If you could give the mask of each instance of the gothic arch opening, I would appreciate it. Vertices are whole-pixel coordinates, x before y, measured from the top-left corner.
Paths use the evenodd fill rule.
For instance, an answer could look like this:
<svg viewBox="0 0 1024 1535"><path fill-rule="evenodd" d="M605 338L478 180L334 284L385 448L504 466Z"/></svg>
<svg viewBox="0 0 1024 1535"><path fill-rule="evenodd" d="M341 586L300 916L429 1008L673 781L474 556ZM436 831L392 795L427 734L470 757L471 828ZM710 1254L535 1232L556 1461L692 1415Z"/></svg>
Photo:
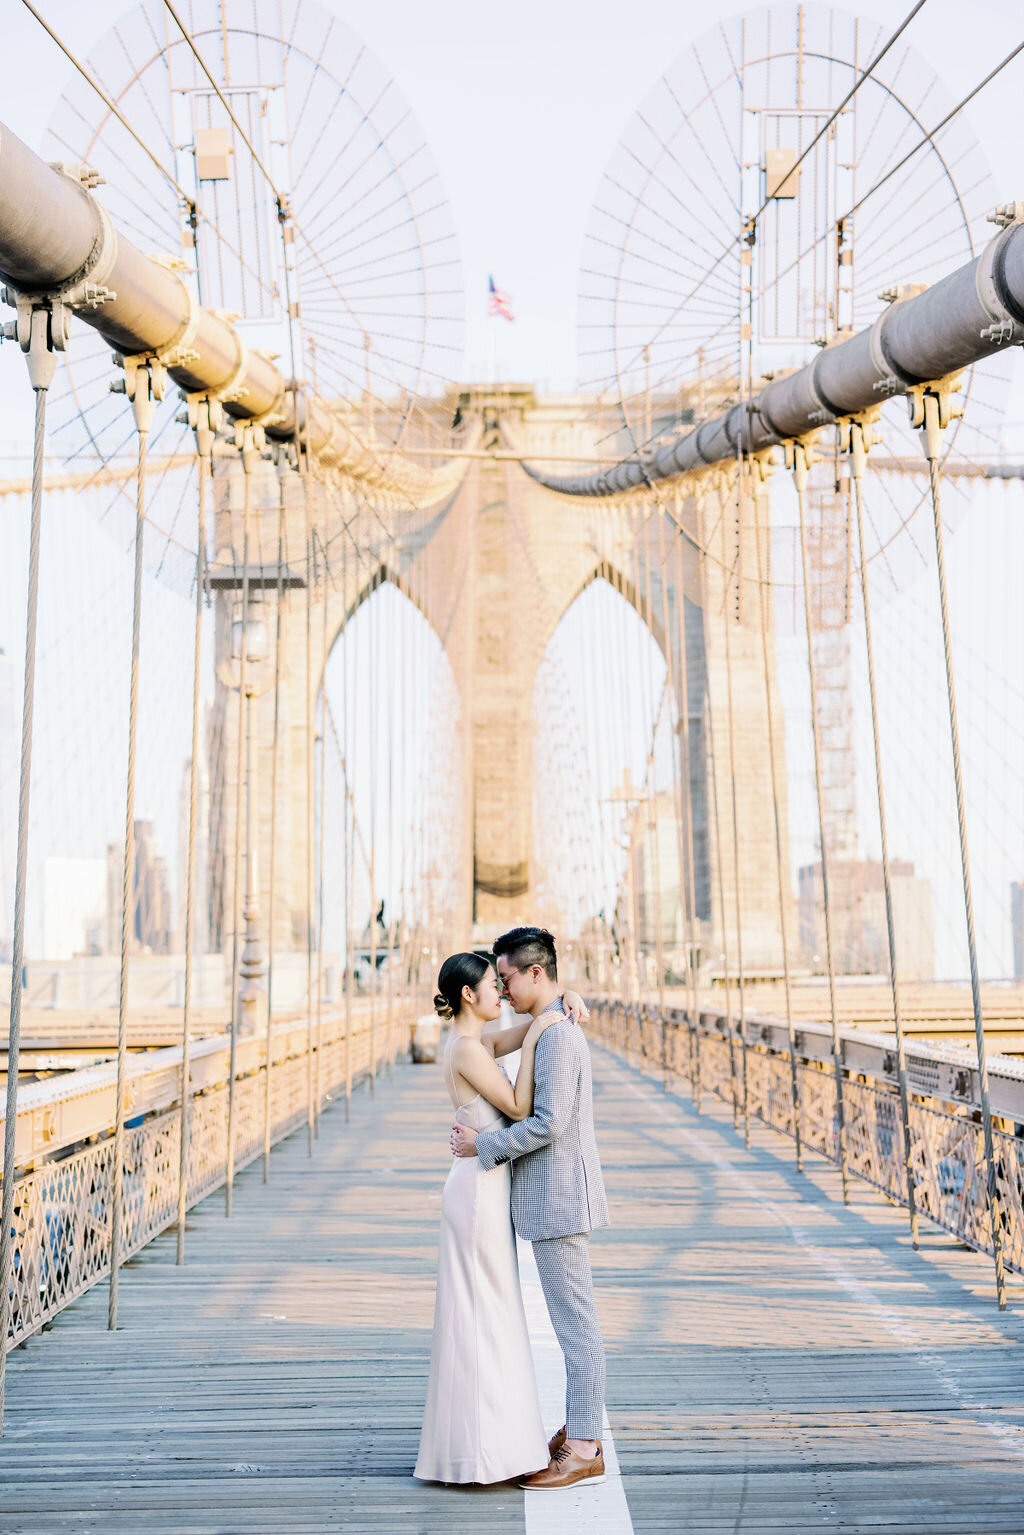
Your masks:
<svg viewBox="0 0 1024 1535"><path fill-rule="evenodd" d="M659 950L670 976L685 976L688 853L682 819L678 685L663 647L666 627L658 614L648 626L643 603L599 566L551 633L537 676L534 703L537 723L534 826L538 908L559 931L586 950L589 964L626 963L628 950L642 971ZM706 880L698 882L698 918L709 899Z"/></svg>
<svg viewBox="0 0 1024 1535"><path fill-rule="evenodd" d="M439 637L417 606L384 570L366 586L352 612L334 616L335 630L317 699L316 806L317 865L315 906L325 949L340 955L342 970L352 964L362 985L390 952L406 966L433 961L456 923L465 894L467 819L464 813L462 719L455 678Z"/></svg>

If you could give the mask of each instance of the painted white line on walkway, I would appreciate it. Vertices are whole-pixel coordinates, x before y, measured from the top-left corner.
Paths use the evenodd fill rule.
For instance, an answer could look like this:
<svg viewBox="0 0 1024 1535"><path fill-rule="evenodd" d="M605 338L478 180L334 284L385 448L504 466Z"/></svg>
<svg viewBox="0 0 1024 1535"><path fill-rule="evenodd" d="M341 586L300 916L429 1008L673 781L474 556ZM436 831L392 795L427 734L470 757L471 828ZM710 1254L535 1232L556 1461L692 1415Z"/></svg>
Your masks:
<svg viewBox="0 0 1024 1535"><path fill-rule="evenodd" d="M576 1531L602 1535L634 1535L632 1524L608 1418L605 1413L603 1447L607 1479L600 1485L581 1484L558 1492L525 1491L524 1495L526 1535L569 1535ZM563 1357L552 1328L531 1246L519 1241L518 1248L522 1292L532 1344L542 1416L549 1435L565 1422L565 1378Z"/></svg>

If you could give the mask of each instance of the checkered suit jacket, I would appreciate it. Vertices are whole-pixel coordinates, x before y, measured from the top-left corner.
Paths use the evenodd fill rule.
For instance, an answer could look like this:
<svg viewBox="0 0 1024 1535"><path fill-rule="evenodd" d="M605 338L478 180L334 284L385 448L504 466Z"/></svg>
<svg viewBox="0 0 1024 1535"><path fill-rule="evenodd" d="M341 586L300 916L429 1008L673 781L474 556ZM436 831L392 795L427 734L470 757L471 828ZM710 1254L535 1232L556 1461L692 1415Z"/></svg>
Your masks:
<svg viewBox="0 0 1024 1535"><path fill-rule="evenodd" d="M565 1014L542 1033L536 1047L534 1109L532 1115L507 1127L479 1133L476 1144L480 1165L486 1170L512 1160L512 1218L517 1233L525 1240L536 1241L581 1233L609 1224L607 1203L594 1132L590 1057L585 1035Z"/></svg>

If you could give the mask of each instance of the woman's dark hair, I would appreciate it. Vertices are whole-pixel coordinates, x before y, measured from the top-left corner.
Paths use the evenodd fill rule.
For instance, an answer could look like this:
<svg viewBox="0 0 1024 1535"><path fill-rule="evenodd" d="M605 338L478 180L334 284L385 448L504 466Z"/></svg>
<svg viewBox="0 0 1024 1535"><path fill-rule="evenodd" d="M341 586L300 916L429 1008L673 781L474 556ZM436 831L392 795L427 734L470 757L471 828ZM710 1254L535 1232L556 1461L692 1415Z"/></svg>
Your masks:
<svg viewBox="0 0 1024 1535"><path fill-rule="evenodd" d="M438 976L438 991L434 998L434 1011L443 1019L450 1019L459 1013L462 1003L462 990L466 985L475 991L490 968L489 962L477 954L469 952L461 952L451 956L443 963Z"/></svg>

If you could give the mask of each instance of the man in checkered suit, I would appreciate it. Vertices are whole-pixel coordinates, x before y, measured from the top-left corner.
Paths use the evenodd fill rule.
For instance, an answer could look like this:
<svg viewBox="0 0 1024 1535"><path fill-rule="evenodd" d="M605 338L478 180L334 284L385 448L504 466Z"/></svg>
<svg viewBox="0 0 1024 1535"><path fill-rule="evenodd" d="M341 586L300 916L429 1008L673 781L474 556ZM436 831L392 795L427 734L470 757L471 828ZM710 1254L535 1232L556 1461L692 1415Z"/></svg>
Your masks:
<svg viewBox="0 0 1024 1535"><path fill-rule="evenodd" d="M512 1217L517 1235L532 1243L551 1321L566 1360L566 1424L550 1440L550 1465L521 1484L531 1489L551 1490L605 1478L601 1438L603 1425L605 1372L604 1349L595 1309L588 1247L589 1231L608 1224L608 1209L594 1133L590 1060L585 1036L564 1011L557 982L557 960L553 936L542 928L516 928L497 939L493 950L501 983L516 1012L537 1018L550 1010L558 1015L536 1043L534 1113L517 1123L479 1134L459 1123L452 1127L452 1148L457 1156L477 1156L484 1170L512 1161Z"/></svg>

